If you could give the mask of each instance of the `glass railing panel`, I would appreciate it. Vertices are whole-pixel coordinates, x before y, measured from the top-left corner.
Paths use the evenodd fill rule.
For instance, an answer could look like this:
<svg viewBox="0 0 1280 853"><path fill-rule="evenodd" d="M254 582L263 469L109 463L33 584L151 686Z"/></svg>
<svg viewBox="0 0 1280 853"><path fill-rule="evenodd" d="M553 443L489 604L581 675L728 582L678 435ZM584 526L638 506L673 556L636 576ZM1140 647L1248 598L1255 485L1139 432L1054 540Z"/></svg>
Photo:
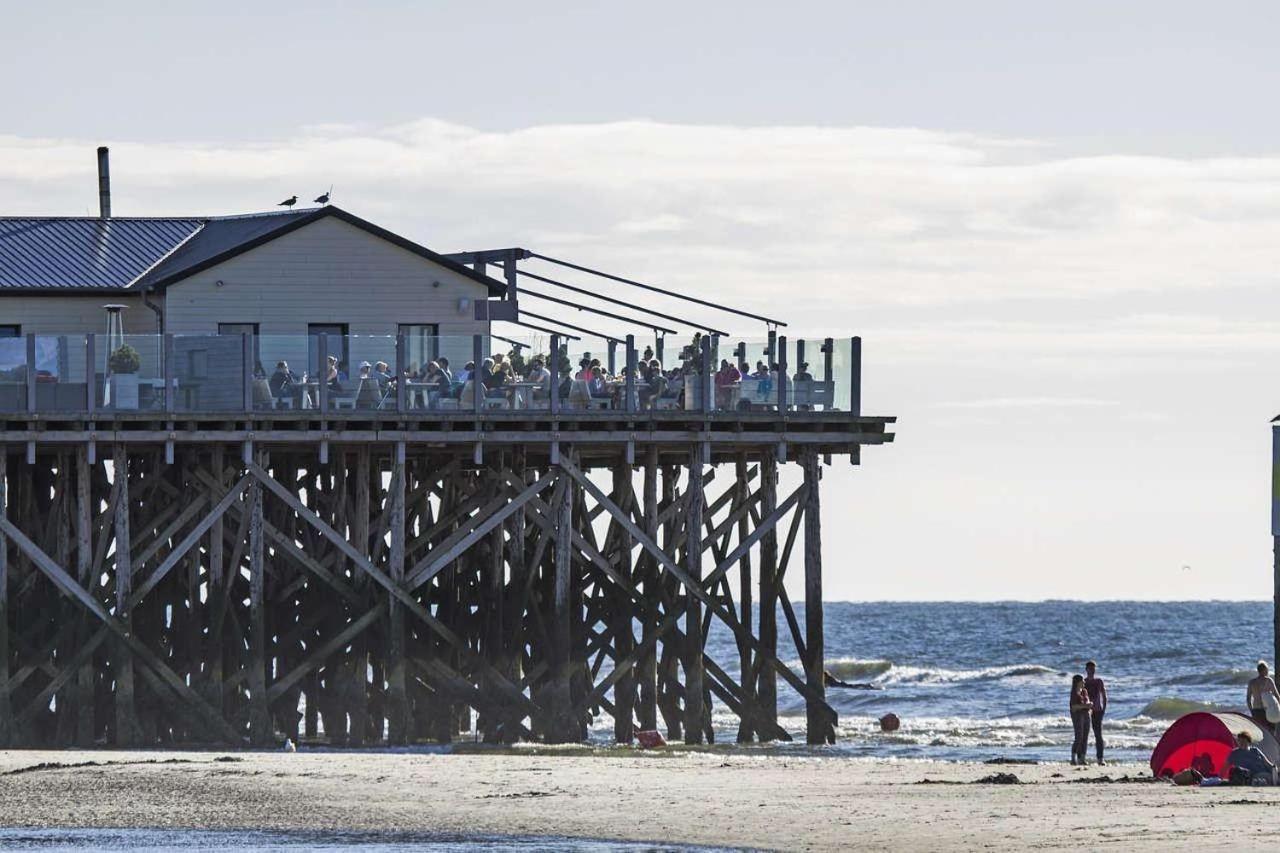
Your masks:
<svg viewBox="0 0 1280 853"><path fill-rule="evenodd" d="M94 361L101 367L102 375L100 408L119 412L164 410L165 406L165 394L162 359L162 336L154 335L126 335L121 339L98 338Z"/></svg>
<svg viewBox="0 0 1280 853"><path fill-rule="evenodd" d="M186 413L243 411L245 402L245 337L241 335L174 335L172 341L174 409ZM251 335L249 341L251 354L255 343Z"/></svg>
<svg viewBox="0 0 1280 853"><path fill-rule="evenodd" d="M87 408L86 357L86 337L82 335L36 335L35 340L36 393L36 408L38 412L57 413L83 412Z"/></svg>
<svg viewBox="0 0 1280 853"><path fill-rule="evenodd" d="M26 399L27 393L26 383L27 371L27 345L25 337L0 337L0 412L7 413L25 412L27 405Z"/></svg>

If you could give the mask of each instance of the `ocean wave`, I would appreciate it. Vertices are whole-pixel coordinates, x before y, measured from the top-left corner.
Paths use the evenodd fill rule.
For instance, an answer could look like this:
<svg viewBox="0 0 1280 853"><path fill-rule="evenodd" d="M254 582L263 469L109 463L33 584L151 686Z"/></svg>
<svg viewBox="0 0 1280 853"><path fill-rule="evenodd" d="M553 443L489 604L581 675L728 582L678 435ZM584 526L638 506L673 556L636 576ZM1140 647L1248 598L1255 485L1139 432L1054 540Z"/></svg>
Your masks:
<svg viewBox="0 0 1280 853"><path fill-rule="evenodd" d="M1060 677L1067 674L1053 668L1037 664L1017 664L970 670L954 670L911 667L894 667L887 675L885 682L939 684L989 681L1011 678L1042 676Z"/></svg>
<svg viewBox="0 0 1280 853"><path fill-rule="evenodd" d="M839 679L871 680L887 673L893 668L894 664L888 660L865 660L849 658L840 658L826 661L826 670Z"/></svg>
<svg viewBox="0 0 1280 853"><path fill-rule="evenodd" d="M1169 720L1176 719L1186 714L1196 712L1211 712L1215 713L1237 711L1238 709L1228 706L1173 697L1158 697L1150 702L1139 711L1138 716L1158 720Z"/></svg>
<svg viewBox="0 0 1280 853"><path fill-rule="evenodd" d="M1245 685L1256 676L1256 671L1240 669L1223 669L1213 671L1187 674L1166 679L1166 683L1172 685L1198 684L1217 685Z"/></svg>
<svg viewBox="0 0 1280 853"><path fill-rule="evenodd" d="M881 685L904 684L944 684L989 681L1002 679L1044 676L1065 678L1068 674L1057 669L1034 663L1013 664L977 669L961 670L916 666L900 665L886 659L837 658L826 662L826 670L839 679L870 682ZM794 668L802 668L800 661L792 661L788 664Z"/></svg>

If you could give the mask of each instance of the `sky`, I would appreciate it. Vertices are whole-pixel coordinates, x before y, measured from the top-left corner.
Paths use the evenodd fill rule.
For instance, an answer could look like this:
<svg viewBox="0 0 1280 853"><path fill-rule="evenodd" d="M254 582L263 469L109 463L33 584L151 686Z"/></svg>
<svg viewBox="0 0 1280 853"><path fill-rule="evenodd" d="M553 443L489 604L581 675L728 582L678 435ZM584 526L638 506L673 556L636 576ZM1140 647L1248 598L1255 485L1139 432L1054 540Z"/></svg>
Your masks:
<svg viewBox="0 0 1280 853"><path fill-rule="evenodd" d="M73 215L96 212L94 146L110 144L116 215L248 212L334 188L334 203L440 251L519 245L788 320L792 338L859 335L864 339L864 412L898 416L895 444L865 450L859 468L838 462L824 476L825 593L829 599L1270 598L1269 419L1279 411L1280 113L1270 107L1280 83L1273 45L1280 7L1265 3L642 3L237 3L1 3L0 213ZM702 315L748 337L764 329L720 315Z"/></svg>

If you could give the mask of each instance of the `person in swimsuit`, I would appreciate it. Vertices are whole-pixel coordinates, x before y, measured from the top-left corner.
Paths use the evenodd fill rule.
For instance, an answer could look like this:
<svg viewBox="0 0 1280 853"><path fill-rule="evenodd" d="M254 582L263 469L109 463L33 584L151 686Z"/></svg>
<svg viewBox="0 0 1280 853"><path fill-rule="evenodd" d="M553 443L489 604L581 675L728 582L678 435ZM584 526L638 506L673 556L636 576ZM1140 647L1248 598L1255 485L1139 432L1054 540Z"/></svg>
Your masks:
<svg viewBox="0 0 1280 853"><path fill-rule="evenodd" d="M1085 664L1084 686L1093 705L1091 713L1091 725L1095 740L1097 760L1098 766L1104 766L1104 744L1102 732L1102 724L1108 700L1105 682L1096 676L1096 663L1092 659ZM1087 741L1084 749L1087 750Z"/></svg>
<svg viewBox="0 0 1280 853"><path fill-rule="evenodd" d="M1074 738L1071 761L1072 765L1084 765L1093 706L1081 675L1073 675L1070 697L1070 711L1074 732Z"/></svg>
<svg viewBox="0 0 1280 853"><path fill-rule="evenodd" d="M1263 661L1259 661L1257 665L1258 676L1248 682L1246 697L1246 704L1254 721L1261 727L1274 733L1275 727L1268 721L1264 696L1269 695L1275 697L1276 701L1280 703L1280 695L1275 682L1269 675L1268 665Z"/></svg>

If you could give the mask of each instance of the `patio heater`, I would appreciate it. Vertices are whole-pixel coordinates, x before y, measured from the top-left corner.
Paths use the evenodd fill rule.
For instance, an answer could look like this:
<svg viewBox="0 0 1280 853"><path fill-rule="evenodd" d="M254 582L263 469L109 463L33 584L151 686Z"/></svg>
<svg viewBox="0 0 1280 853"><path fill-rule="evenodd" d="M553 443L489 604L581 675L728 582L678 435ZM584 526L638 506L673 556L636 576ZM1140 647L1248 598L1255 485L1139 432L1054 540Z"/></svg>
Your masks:
<svg viewBox="0 0 1280 853"><path fill-rule="evenodd" d="M104 401L107 406L111 406L116 402L113 398L111 376L111 356L125 343L122 322L122 312L127 306L120 304L108 304L103 306L107 314L105 347L103 348L104 376L107 380L104 384Z"/></svg>

